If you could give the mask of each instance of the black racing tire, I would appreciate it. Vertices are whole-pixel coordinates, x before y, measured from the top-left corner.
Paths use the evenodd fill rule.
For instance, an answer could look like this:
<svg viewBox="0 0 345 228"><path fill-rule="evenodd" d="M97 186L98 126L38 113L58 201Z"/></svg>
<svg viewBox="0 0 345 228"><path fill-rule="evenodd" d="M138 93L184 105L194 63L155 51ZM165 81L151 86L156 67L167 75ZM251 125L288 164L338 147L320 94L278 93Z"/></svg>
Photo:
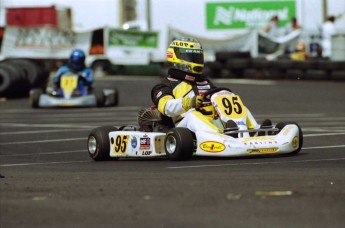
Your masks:
<svg viewBox="0 0 345 228"><path fill-rule="evenodd" d="M40 97L43 93L43 90L39 88L35 88L35 89L30 90L29 100L32 108L39 108L39 101Z"/></svg>
<svg viewBox="0 0 345 228"><path fill-rule="evenodd" d="M13 82L12 83L13 79L11 76L9 72L0 66L0 96L6 96L9 92Z"/></svg>
<svg viewBox="0 0 345 228"><path fill-rule="evenodd" d="M103 89L96 89L95 88L94 93L96 99L96 103L97 107L104 107L105 105L106 98L104 94Z"/></svg>
<svg viewBox="0 0 345 228"><path fill-rule="evenodd" d="M119 130L115 127L111 126L101 126L103 127L98 127L93 129L90 133L88 137L87 143L87 147L89 155L93 160L98 161L116 160L119 158L111 158L110 155L110 149L109 132L115 131Z"/></svg>
<svg viewBox="0 0 345 228"><path fill-rule="evenodd" d="M185 128L173 128L167 132L165 139L165 144L164 142L166 154L169 160L176 161L182 161L189 160L192 158L194 150L194 139L193 134L189 129Z"/></svg>
<svg viewBox="0 0 345 228"><path fill-rule="evenodd" d="M114 98L114 101L113 106L117 106L119 102L119 93L117 89L116 88L112 89L114 90L114 96L113 94Z"/></svg>
<svg viewBox="0 0 345 228"><path fill-rule="evenodd" d="M14 66L20 68L24 71L26 75L26 79L28 82L32 87L37 86L41 86L44 82L49 76L48 70L44 70L44 67L39 65L36 63L30 60L26 59L9 59L8 62Z"/></svg>
<svg viewBox="0 0 345 228"><path fill-rule="evenodd" d="M297 123L293 122L280 122L276 124L275 128L277 128L280 130L274 134L278 134L286 125L292 124L297 126L299 131L299 137L298 141L299 145L298 148L290 153L292 155L299 153L303 145L303 133L301 128Z"/></svg>

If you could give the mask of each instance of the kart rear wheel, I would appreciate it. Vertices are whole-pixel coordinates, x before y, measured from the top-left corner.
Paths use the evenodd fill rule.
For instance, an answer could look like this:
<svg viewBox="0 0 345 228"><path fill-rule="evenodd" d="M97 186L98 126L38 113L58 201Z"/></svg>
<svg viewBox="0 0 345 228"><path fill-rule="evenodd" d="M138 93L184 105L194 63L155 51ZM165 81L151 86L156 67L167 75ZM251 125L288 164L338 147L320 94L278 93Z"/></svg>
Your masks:
<svg viewBox="0 0 345 228"><path fill-rule="evenodd" d="M119 95L118 90L114 88L113 91L114 89L114 104L112 105L117 106L118 105L119 99Z"/></svg>
<svg viewBox="0 0 345 228"><path fill-rule="evenodd" d="M185 128L173 128L167 132L165 140L165 149L167 157L171 160L176 161L188 160L192 157L194 149L194 141L193 134L189 129Z"/></svg>
<svg viewBox="0 0 345 228"><path fill-rule="evenodd" d="M97 107L101 107L105 106L105 98L106 98L102 89L95 89L94 92L95 98L96 96L96 101Z"/></svg>
<svg viewBox="0 0 345 228"><path fill-rule="evenodd" d="M43 90L39 88L35 88L37 89L32 89L30 92L30 98L29 98L31 106L33 107L31 108L39 108L39 101L40 97L43 93Z"/></svg>
<svg viewBox="0 0 345 228"><path fill-rule="evenodd" d="M298 141L299 145L297 149L291 152L290 154L295 154L299 153L303 145L303 133L301 128L297 123L293 122L279 122L275 127L279 129L279 131L275 134L277 134L287 125L292 124L297 126L299 131L299 136Z"/></svg>
<svg viewBox="0 0 345 228"><path fill-rule="evenodd" d="M91 158L96 161L116 160L119 158L111 158L110 155L110 149L109 132L115 131L119 130L115 127L111 126L104 126L102 127L94 128L90 133L88 137L87 144L88 152Z"/></svg>

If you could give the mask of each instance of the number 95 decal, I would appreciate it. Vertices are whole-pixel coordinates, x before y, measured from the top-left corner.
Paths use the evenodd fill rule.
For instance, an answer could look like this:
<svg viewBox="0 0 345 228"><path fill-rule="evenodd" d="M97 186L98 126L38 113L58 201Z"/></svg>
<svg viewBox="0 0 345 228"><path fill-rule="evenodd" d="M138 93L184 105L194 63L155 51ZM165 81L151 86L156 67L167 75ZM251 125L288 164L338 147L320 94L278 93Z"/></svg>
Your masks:
<svg viewBox="0 0 345 228"><path fill-rule="evenodd" d="M239 96L231 96L227 95L225 96L220 96L216 97L216 102L220 111L221 111L224 116L228 116L232 118L240 118L246 115L246 109L243 104Z"/></svg>
<svg viewBox="0 0 345 228"><path fill-rule="evenodd" d="M129 135L117 135L115 139L111 141L114 146L114 153L117 154L125 154L126 152L128 143Z"/></svg>

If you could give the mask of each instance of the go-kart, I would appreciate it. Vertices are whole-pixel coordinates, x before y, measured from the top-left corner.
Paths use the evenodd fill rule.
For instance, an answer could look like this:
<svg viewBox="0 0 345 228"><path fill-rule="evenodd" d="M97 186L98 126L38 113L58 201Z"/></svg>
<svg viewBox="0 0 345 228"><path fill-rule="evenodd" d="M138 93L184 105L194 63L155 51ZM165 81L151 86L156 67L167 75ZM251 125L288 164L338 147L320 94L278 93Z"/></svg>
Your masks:
<svg viewBox="0 0 345 228"><path fill-rule="evenodd" d="M169 122L166 117L160 114L157 109L144 109L139 112L138 118L139 128L127 126L120 127L119 129L113 126L105 126L96 128L91 131L88 137L87 142L88 152L92 159L97 161L106 160L114 160L125 157L150 157L165 156L171 160L188 160L195 156L235 157L244 156L277 155L275 154L296 154L301 150L303 142L303 136L301 128L297 123L281 122L273 126L263 126L263 124L259 127L250 129L247 125L247 119L248 113L239 96L224 88L217 88L208 91L203 95L206 100L205 105L213 105L216 114L215 119L224 125L224 129L222 133L217 133L202 131L193 132L186 128L174 127L167 127Z"/></svg>
<svg viewBox="0 0 345 228"><path fill-rule="evenodd" d="M69 72L61 76L60 81L60 87L58 88L47 87L45 91L41 88L35 88L30 91L30 95L29 97L31 106L34 108L55 107L90 107L95 106L99 107L108 106L114 106L118 104L118 93L116 89L105 89L95 88L91 89L86 86L85 83L81 83L79 82L85 80L82 76Z"/></svg>

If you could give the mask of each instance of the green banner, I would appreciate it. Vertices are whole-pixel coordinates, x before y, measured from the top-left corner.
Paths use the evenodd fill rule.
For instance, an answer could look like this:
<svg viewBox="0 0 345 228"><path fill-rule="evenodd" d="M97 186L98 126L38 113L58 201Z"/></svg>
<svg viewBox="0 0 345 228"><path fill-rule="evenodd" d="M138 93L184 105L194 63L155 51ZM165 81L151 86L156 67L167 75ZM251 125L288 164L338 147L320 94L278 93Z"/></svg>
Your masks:
<svg viewBox="0 0 345 228"><path fill-rule="evenodd" d="M109 29L109 36L108 45L111 46L129 47L138 48L158 48L158 32L154 32L130 31L117 29Z"/></svg>
<svg viewBox="0 0 345 228"><path fill-rule="evenodd" d="M284 1L268 1L236 2L228 2L206 3L206 29L235 29L256 28L261 27L268 23L271 18L276 15L279 17L279 25L282 26L286 25L295 15L295 0L288 0Z"/></svg>

